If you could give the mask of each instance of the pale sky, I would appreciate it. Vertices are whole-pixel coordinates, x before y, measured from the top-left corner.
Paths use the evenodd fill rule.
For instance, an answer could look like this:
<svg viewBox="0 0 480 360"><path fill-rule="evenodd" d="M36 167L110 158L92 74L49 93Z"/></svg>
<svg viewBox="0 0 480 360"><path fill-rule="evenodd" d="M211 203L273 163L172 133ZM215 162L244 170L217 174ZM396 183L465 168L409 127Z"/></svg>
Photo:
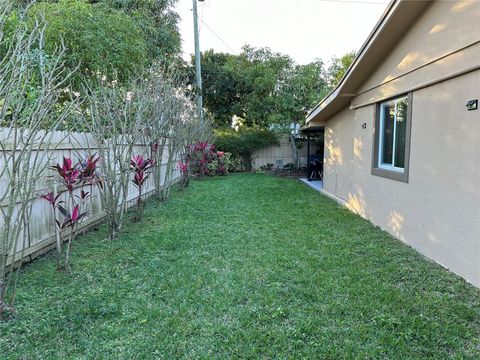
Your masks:
<svg viewBox="0 0 480 360"><path fill-rule="evenodd" d="M333 56L340 56L352 50L358 50L379 19L388 4L388 0L206 0L198 3L201 51L212 49L223 52L239 53L244 44L260 47L268 46L274 51L288 54L301 64L309 63L318 57L328 62ZM182 19L180 23L180 31L182 36L184 57L188 60L194 52L192 0L179 0L177 10Z"/></svg>

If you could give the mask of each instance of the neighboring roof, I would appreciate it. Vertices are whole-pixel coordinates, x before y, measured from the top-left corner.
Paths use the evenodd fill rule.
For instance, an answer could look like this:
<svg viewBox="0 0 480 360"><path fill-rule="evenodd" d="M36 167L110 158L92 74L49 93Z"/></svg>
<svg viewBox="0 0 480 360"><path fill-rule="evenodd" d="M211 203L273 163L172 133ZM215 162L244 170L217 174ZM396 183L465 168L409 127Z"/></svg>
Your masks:
<svg viewBox="0 0 480 360"><path fill-rule="evenodd" d="M389 5L361 48L354 60L338 84L308 115L306 121L308 128L312 121L320 124L325 122L332 116L349 104L352 98L356 96L356 92L362 84L373 72L388 54L389 50L393 48L398 40L403 36L410 26L418 17L430 2L426 0L411 1L409 0L393 0Z"/></svg>

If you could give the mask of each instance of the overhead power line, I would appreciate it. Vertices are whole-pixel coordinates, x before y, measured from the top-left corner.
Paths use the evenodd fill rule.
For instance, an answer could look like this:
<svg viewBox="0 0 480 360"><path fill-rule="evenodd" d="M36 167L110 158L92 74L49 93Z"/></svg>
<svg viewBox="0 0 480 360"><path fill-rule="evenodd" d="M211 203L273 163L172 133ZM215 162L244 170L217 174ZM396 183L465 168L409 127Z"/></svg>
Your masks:
<svg viewBox="0 0 480 360"><path fill-rule="evenodd" d="M235 54L239 53L231 46L216 32L205 22L204 17L204 13L205 3L203 3L202 6L202 12L200 21L203 28L203 25L216 37L229 49ZM388 4L388 2L384 2L363 0L319 0L317 1L326 2L338 3L355 4L367 4L380 5L384 5L384 6Z"/></svg>
<svg viewBox="0 0 480 360"><path fill-rule="evenodd" d="M235 54L237 54L237 51L232 47L217 33L202 19L202 24L215 36L226 46Z"/></svg>

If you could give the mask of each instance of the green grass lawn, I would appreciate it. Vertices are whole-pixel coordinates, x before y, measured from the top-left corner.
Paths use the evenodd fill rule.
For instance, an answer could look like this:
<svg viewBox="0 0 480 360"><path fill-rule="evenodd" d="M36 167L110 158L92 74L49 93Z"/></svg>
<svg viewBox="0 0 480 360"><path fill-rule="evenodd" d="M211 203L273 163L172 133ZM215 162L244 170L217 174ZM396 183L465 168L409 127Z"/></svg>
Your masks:
<svg viewBox="0 0 480 360"><path fill-rule="evenodd" d="M17 313L14 318L0 324L0 358L22 359L58 359L255 358L366 358L411 359L480 358L480 291L358 217L296 180L248 174L194 181L186 192L174 192L167 204L149 203L144 223L127 223L123 235L115 242L106 241L104 228L89 233L77 240L73 250L73 275L55 272L55 263L51 255L36 260L22 270L18 290Z"/></svg>

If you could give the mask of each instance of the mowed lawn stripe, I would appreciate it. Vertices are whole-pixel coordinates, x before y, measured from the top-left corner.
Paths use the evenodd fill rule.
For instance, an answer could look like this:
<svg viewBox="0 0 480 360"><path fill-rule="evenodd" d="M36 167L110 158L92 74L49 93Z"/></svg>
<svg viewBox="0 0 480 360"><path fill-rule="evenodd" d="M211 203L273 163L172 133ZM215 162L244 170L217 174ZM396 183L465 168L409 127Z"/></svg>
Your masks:
<svg viewBox="0 0 480 360"><path fill-rule="evenodd" d="M72 258L73 274L57 273L52 255L40 258L22 269L18 288L17 313L13 318L0 323L0 358L50 359L61 358L83 359L232 358L375 358L404 359L445 358L478 358L480 354L480 291L372 225L294 179L278 178L260 174L241 174L193 181L186 191L174 191L167 203L149 202L142 223L127 222L120 238L113 242L107 241L104 227L81 236L74 245Z"/></svg>

